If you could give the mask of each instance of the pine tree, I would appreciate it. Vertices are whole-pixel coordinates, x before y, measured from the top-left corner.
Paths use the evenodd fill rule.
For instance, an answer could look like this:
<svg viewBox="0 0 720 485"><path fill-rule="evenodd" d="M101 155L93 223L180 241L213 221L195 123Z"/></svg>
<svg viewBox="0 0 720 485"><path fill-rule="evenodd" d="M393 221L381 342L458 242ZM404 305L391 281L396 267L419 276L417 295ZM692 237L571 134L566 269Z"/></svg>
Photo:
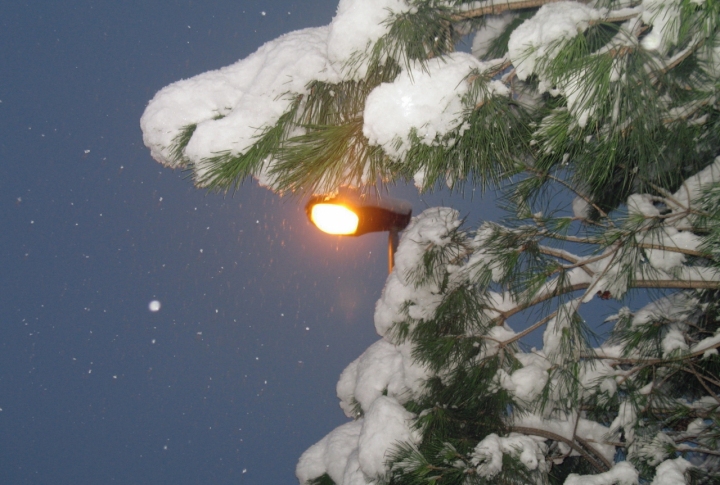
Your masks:
<svg viewBox="0 0 720 485"><path fill-rule="evenodd" d="M404 233L374 319L380 339L342 373L337 389L343 410L352 420L330 433L302 456L296 472L302 484L477 484L492 483L623 484L720 483L720 115L718 100L720 89L720 3L716 0L638 0L470 2L458 0L342 0L331 26L286 34L237 64L168 86L155 96L141 120L146 144L160 163L190 169L198 187L233 192L249 175L281 194L329 193L343 186L369 187L411 179L423 192L445 184L453 190L490 186L501 191L507 219L471 229L452 208L432 208L415 218ZM591 321L588 306L610 300L627 303L601 325ZM522 338L542 331L544 347L526 349ZM471 41L471 53L461 51Z"/></svg>

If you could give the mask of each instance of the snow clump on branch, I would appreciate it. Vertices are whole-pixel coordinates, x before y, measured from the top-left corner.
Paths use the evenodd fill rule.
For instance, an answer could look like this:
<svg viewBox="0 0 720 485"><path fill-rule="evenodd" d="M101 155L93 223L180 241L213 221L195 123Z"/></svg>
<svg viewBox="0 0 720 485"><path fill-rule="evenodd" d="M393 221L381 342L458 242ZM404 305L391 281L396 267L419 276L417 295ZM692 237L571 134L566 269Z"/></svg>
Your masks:
<svg viewBox="0 0 720 485"><path fill-rule="evenodd" d="M328 39L328 57L331 62L342 68L344 73L357 80L364 78L367 74L368 62L356 63L354 57L357 53L367 53L380 38L387 34L390 28L390 23L386 21L390 14L398 14L412 10L405 0L340 0L336 14L330 25L330 33Z"/></svg>
<svg viewBox="0 0 720 485"><path fill-rule="evenodd" d="M451 242L450 234L461 224L458 211L448 208L443 207L427 209L419 216L413 219L404 233L395 256L395 268L388 278L380 299L376 305L374 320L378 335L385 336L396 322L401 322L408 318L416 320L431 318L442 299L439 282L432 278L420 284L416 284L417 267L422 264L422 256L430 245L445 246Z"/></svg>
<svg viewBox="0 0 720 485"><path fill-rule="evenodd" d="M380 145L387 154L396 159L401 159L410 147L412 134L419 138L421 142L430 145L435 144L437 136L443 136L464 122L463 111L468 108L462 100L470 88L467 79L473 71L483 72L489 67L469 54L456 53L435 59L431 59L424 63L413 63L409 71L404 71L391 83L383 83L371 92L365 104L363 133L372 145ZM509 90L501 81L491 81L489 85L488 95L508 96ZM472 100L478 102L483 100Z"/></svg>
<svg viewBox="0 0 720 485"><path fill-rule="evenodd" d="M196 181L210 182L205 178L207 168L203 161L223 152L237 154L244 153L255 143L263 127L273 126L292 103L291 94L307 94L307 84L314 79L330 82L339 82L339 76L327 59L327 39L329 28L323 27L306 29L292 32L266 44L246 58L222 69L207 72L172 84L160 90L150 102L141 119L145 145L149 147L154 158L165 165L176 168L188 160L194 164ZM185 127L197 125L179 161L173 153L174 143Z"/></svg>
<svg viewBox="0 0 720 485"><path fill-rule="evenodd" d="M602 12L580 3L574 2L563 1L555 3L550 3L542 6L533 17L527 20L513 31L508 42L508 54L515 67L517 76L521 80L525 80L532 74L537 72L536 66L539 59L544 58L552 58L563 42L571 39L587 28L590 22L601 18ZM546 89L553 87L546 85Z"/></svg>
<svg viewBox="0 0 720 485"><path fill-rule="evenodd" d="M418 444L421 438L420 432L411 426L415 415L407 411L393 397L379 396L373 402L364 417L337 428L303 453L296 468L296 475L302 484L327 473L335 483L349 485L375 483L387 474L386 463L388 455L399 442Z"/></svg>

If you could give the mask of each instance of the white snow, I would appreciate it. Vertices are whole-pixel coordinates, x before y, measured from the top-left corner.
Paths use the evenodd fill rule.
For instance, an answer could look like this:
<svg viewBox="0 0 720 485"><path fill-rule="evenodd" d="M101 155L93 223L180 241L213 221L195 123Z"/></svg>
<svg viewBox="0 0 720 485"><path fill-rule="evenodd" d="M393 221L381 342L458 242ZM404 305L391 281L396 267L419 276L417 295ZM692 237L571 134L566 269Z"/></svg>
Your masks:
<svg viewBox="0 0 720 485"><path fill-rule="evenodd" d="M358 440L358 457L360 466L365 475L373 479L385 477L387 471L386 463L393 448L402 443L408 443L414 445L419 443L421 438L420 432L412 427L413 414L407 411L392 397L380 396L373 403L365 416L365 420Z"/></svg>
<svg viewBox="0 0 720 485"><path fill-rule="evenodd" d="M194 165L196 181L206 181L207 167L204 160L225 151L241 155L253 144L263 128L274 125L281 115L287 110L294 95L307 93L307 83L314 79L330 82L338 82L340 77L327 60L327 45L328 27L321 27L291 32L265 44L248 57L222 69L207 72L169 85L156 94L147 107L141 119L144 143L157 161L175 168L179 162L173 159L171 152L173 141L183 128L193 124L198 125L184 152L184 156Z"/></svg>
<svg viewBox="0 0 720 485"><path fill-rule="evenodd" d="M296 468L296 475L302 485L326 473L339 485L349 485L374 483L386 475L388 471L386 465L391 453L401 444L417 445L421 438L421 432L413 427L415 415L409 412L392 396L375 395L363 417L340 426L326 436L303 453Z"/></svg>
<svg viewBox="0 0 720 485"><path fill-rule="evenodd" d="M650 485L685 485L686 481L683 473L691 466L691 463L682 458L677 458L664 461L657 467L655 477Z"/></svg>
<svg viewBox="0 0 720 485"><path fill-rule="evenodd" d="M534 365L530 365L517 370L511 374L510 379L514 387L513 394L522 401L529 402L536 398L542 390L548 379L548 374L544 369Z"/></svg>
<svg viewBox="0 0 720 485"><path fill-rule="evenodd" d="M670 450L674 444L673 439L663 432L659 432L653 437L642 439L637 439L629 448L628 458L639 459L651 466L656 466L667 458Z"/></svg>
<svg viewBox="0 0 720 485"><path fill-rule="evenodd" d="M496 255L490 252L486 248L486 244L489 243L495 231L496 227L494 223L485 222L476 232L475 236L472 242L474 250L466 266L468 270L468 277L471 281L485 271L490 271L494 282L500 282L505 275L505 272Z"/></svg>
<svg viewBox="0 0 720 485"><path fill-rule="evenodd" d="M578 196L573 199L572 204L572 208L574 217L581 219L585 219L589 216L591 208L590 204L583 198Z"/></svg>
<svg viewBox="0 0 720 485"><path fill-rule="evenodd" d="M680 13L680 1L676 0L643 0L641 4L642 10L641 20L647 25L652 25L652 30L642 39L641 44L644 49L651 51L658 51L664 54L669 47L677 43L680 23L676 20Z"/></svg>
<svg viewBox="0 0 720 485"><path fill-rule="evenodd" d="M450 242L450 233L460 225L459 213L455 210L447 208L431 208L414 218L403 233L395 255L395 266L387 280L381 296L376 305L374 320L378 335L385 336L395 323L407 320L407 316L415 320L431 318L442 299L438 282L431 280L421 285L415 282L413 274L421 263L423 256L429 245L444 246Z"/></svg>
<svg viewBox="0 0 720 485"><path fill-rule="evenodd" d="M385 22L391 15L410 11L410 7L405 0L340 0L336 14L330 25L327 50L329 59L338 70L344 70L351 78L358 79L364 78L367 72L367 55L361 57L360 62L351 62L354 55L368 53L376 41L388 33L390 25Z"/></svg>
<svg viewBox="0 0 720 485"><path fill-rule="evenodd" d="M612 462L615 454L615 447L606 443L606 439L611 430L607 427L601 424L581 417L573 416L566 416L561 419L557 418L547 419L535 414L515 415L514 426L532 428L557 434L569 440L573 439L575 435L592 444L593 449L607 460ZM577 456L577 451L566 448L567 452L571 453L572 456ZM561 448L567 446L560 442Z"/></svg>
<svg viewBox="0 0 720 485"><path fill-rule="evenodd" d="M614 368L608 360L599 360L595 361L585 361L580 368L580 379L586 395L591 395L598 391L607 393L610 397L614 395L617 390L617 384L615 377L618 371Z"/></svg>
<svg viewBox="0 0 720 485"><path fill-rule="evenodd" d="M489 48L491 43L500 35L504 32L504 31L517 16L517 15L509 11L501 15L489 15L484 18L485 22L483 26L474 34L471 50L473 55L479 58L485 57Z"/></svg>
<svg viewBox="0 0 720 485"><path fill-rule="evenodd" d="M713 183L720 181L720 155L711 164L701 171L685 180L681 187L667 200L669 206L678 211L688 208L701 194L703 190ZM681 224L676 222L676 226Z"/></svg>
<svg viewBox="0 0 720 485"><path fill-rule="evenodd" d="M686 429L686 434L690 436L697 436L706 431L713 426L711 421L706 422L701 418L697 418L689 423Z"/></svg>
<svg viewBox="0 0 720 485"><path fill-rule="evenodd" d="M631 194L626 201L628 212L631 215L639 214L649 218L660 216L660 211L653 203L653 199L650 195L644 194Z"/></svg>
<svg viewBox="0 0 720 485"><path fill-rule="evenodd" d="M621 402L618 408L617 415L611 424L610 427L614 432L619 434L619 430L623 430L625 433L626 440L631 443L634 438L634 425L638 416L632 403L626 400Z"/></svg>
<svg viewBox="0 0 720 485"><path fill-rule="evenodd" d="M373 480L368 480L360 467L358 452L356 448L349 456L347 462L341 481L334 482L339 485L365 485L370 484L374 485L376 482Z"/></svg>
<svg viewBox="0 0 720 485"><path fill-rule="evenodd" d="M673 248L695 251L700 247L701 239L693 233L686 231L678 231L672 227L665 227L661 230L638 234L636 238L637 242ZM687 257L681 252L647 248L645 253L651 265L658 269L669 272L685 263Z"/></svg>
<svg viewBox="0 0 720 485"><path fill-rule="evenodd" d="M571 324L573 316L576 313L581 302L580 300L572 300L561 305L557 311L557 316L551 319L547 324L543 337L543 351L548 358L554 362L562 356L567 354L563 350L563 336Z"/></svg>
<svg viewBox="0 0 720 485"><path fill-rule="evenodd" d="M565 96L568 110L574 115L580 127L585 127L595 110L596 85L586 82L587 72L583 69L573 72L554 82L544 70L537 65L540 61L554 58L565 43L587 29L591 21L601 19L606 13L606 9L594 9L580 2L561 1L543 5L532 18L527 20L512 32L508 45L508 54L515 68L518 79L525 80L532 74L539 75L539 92L549 92L554 96L561 94Z"/></svg>
<svg viewBox="0 0 720 485"><path fill-rule="evenodd" d="M425 66L414 62L409 71L403 71L392 83L384 83L374 89L367 98L365 106L363 133L372 145L381 145L387 154L400 160L410 147L410 136L413 131L424 144L433 145L436 141L436 137L446 134L463 123L463 112L465 107L462 100L469 88L467 77L474 70L484 71L487 67L471 55L459 52L439 58L427 60ZM509 92L503 83L492 81L489 85L489 93L500 96L506 96Z"/></svg>
<svg viewBox="0 0 720 485"><path fill-rule="evenodd" d="M663 356L667 356L676 350L683 351L688 350L688 344L686 343L683 330L676 325L671 325L667 330L667 332L663 338L661 344L663 351Z"/></svg>
<svg viewBox="0 0 720 485"><path fill-rule="evenodd" d="M296 475L301 484L305 483L326 473L337 483L341 484L349 456L356 448L363 422L362 420L348 422L338 427L304 452L301 456L296 467Z"/></svg>
<svg viewBox="0 0 720 485"><path fill-rule="evenodd" d="M577 2L562 1L548 4L542 6L533 17L527 20L512 32L508 45L508 54L515 67L518 78L524 80L535 71L536 64L539 59L546 56L552 58L558 49L559 41L571 39L589 26L590 21L601 18L602 12Z"/></svg>
<svg viewBox="0 0 720 485"><path fill-rule="evenodd" d="M693 353L700 352L704 351L705 358L718 353L717 347L720 346L720 329L712 336L708 337L693 345L690 350Z"/></svg>
<svg viewBox="0 0 720 485"><path fill-rule="evenodd" d="M160 310L161 308L161 302L157 300L153 300L149 303L148 307L151 312L156 312Z"/></svg>
<svg viewBox="0 0 720 485"><path fill-rule="evenodd" d="M490 356L497 354L502 343L506 342L515 337L516 333L506 325L501 326L492 326L484 336L485 338L485 345L476 358L478 362Z"/></svg>
<svg viewBox="0 0 720 485"><path fill-rule="evenodd" d="M337 385L337 394L340 399L340 406L348 417L355 417L354 406L355 402L359 403L363 411L367 412L374 401L383 394L394 398L402 404L420 392L420 386L429 376L428 370L416 363L411 355L411 348L409 342L398 347L385 340L381 339L371 346L357 359L350 364L342 373Z"/></svg>
<svg viewBox="0 0 720 485"><path fill-rule="evenodd" d="M632 320L632 326L634 327L639 325L652 324L657 321L677 322L681 322L687 318L697 308L698 300L683 293L675 293L651 302L646 305L635 313Z"/></svg>
<svg viewBox="0 0 720 485"><path fill-rule="evenodd" d="M584 475L570 474L565 480L564 485L637 485L639 482L639 474L629 461L623 461L615 464L609 471L593 475Z"/></svg>
<svg viewBox="0 0 720 485"><path fill-rule="evenodd" d="M487 478L492 478L502 470L502 454L508 454L518 458L523 465L529 470L535 470L544 460L544 445L537 440L525 435L513 433L506 437L500 437L494 433L485 437L475 448L471 456L471 461L476 467L478 475Z"/></svg>

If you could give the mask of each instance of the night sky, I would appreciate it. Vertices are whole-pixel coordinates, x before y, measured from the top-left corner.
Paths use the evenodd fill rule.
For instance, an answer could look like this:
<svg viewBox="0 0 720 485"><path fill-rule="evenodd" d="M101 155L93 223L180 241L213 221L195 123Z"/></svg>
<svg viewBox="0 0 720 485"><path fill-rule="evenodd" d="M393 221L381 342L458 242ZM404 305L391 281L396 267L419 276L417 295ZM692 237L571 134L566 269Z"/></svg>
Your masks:
<svg viewBox="0 0 720 485"><path fill-rule="evenodd" d="M378 234L343 239L322 234L307 223L301 199L281 198L248 180L234 196L196 190L184 172L167 170L153 161L143 143L138 121L147 103L159 89L174 81L228 65L250 54L265 42L291 30L330 23L337 0L270 1L3 1L0 7L0 156L4 170L0 182L0 278L0 484L292 484L298 455L345 420L334 392L339 373L376 339L372 312L386 278L386 235ZM412 187L391 187L391 195L412 200L416 214L428 206L447 204L457 208L473 223L498 216L489 198L451 196L447 191L420 198ZM152 313L147 306L154 300L161 301L161 310Z"/></svg>

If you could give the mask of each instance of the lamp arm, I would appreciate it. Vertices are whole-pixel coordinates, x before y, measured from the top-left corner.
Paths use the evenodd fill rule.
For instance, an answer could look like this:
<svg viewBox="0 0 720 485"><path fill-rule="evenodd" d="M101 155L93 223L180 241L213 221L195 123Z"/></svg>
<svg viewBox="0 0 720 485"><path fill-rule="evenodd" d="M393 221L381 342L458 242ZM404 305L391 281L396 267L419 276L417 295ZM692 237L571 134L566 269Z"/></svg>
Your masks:
<svg viewBox="0 0 720 485"><path fill-rule="evenodd" d="M399 242L399 233L398 228L394 227L389 230L388 237L388 273L391 273L394 267L394 255L397 249Z"/></svg>

